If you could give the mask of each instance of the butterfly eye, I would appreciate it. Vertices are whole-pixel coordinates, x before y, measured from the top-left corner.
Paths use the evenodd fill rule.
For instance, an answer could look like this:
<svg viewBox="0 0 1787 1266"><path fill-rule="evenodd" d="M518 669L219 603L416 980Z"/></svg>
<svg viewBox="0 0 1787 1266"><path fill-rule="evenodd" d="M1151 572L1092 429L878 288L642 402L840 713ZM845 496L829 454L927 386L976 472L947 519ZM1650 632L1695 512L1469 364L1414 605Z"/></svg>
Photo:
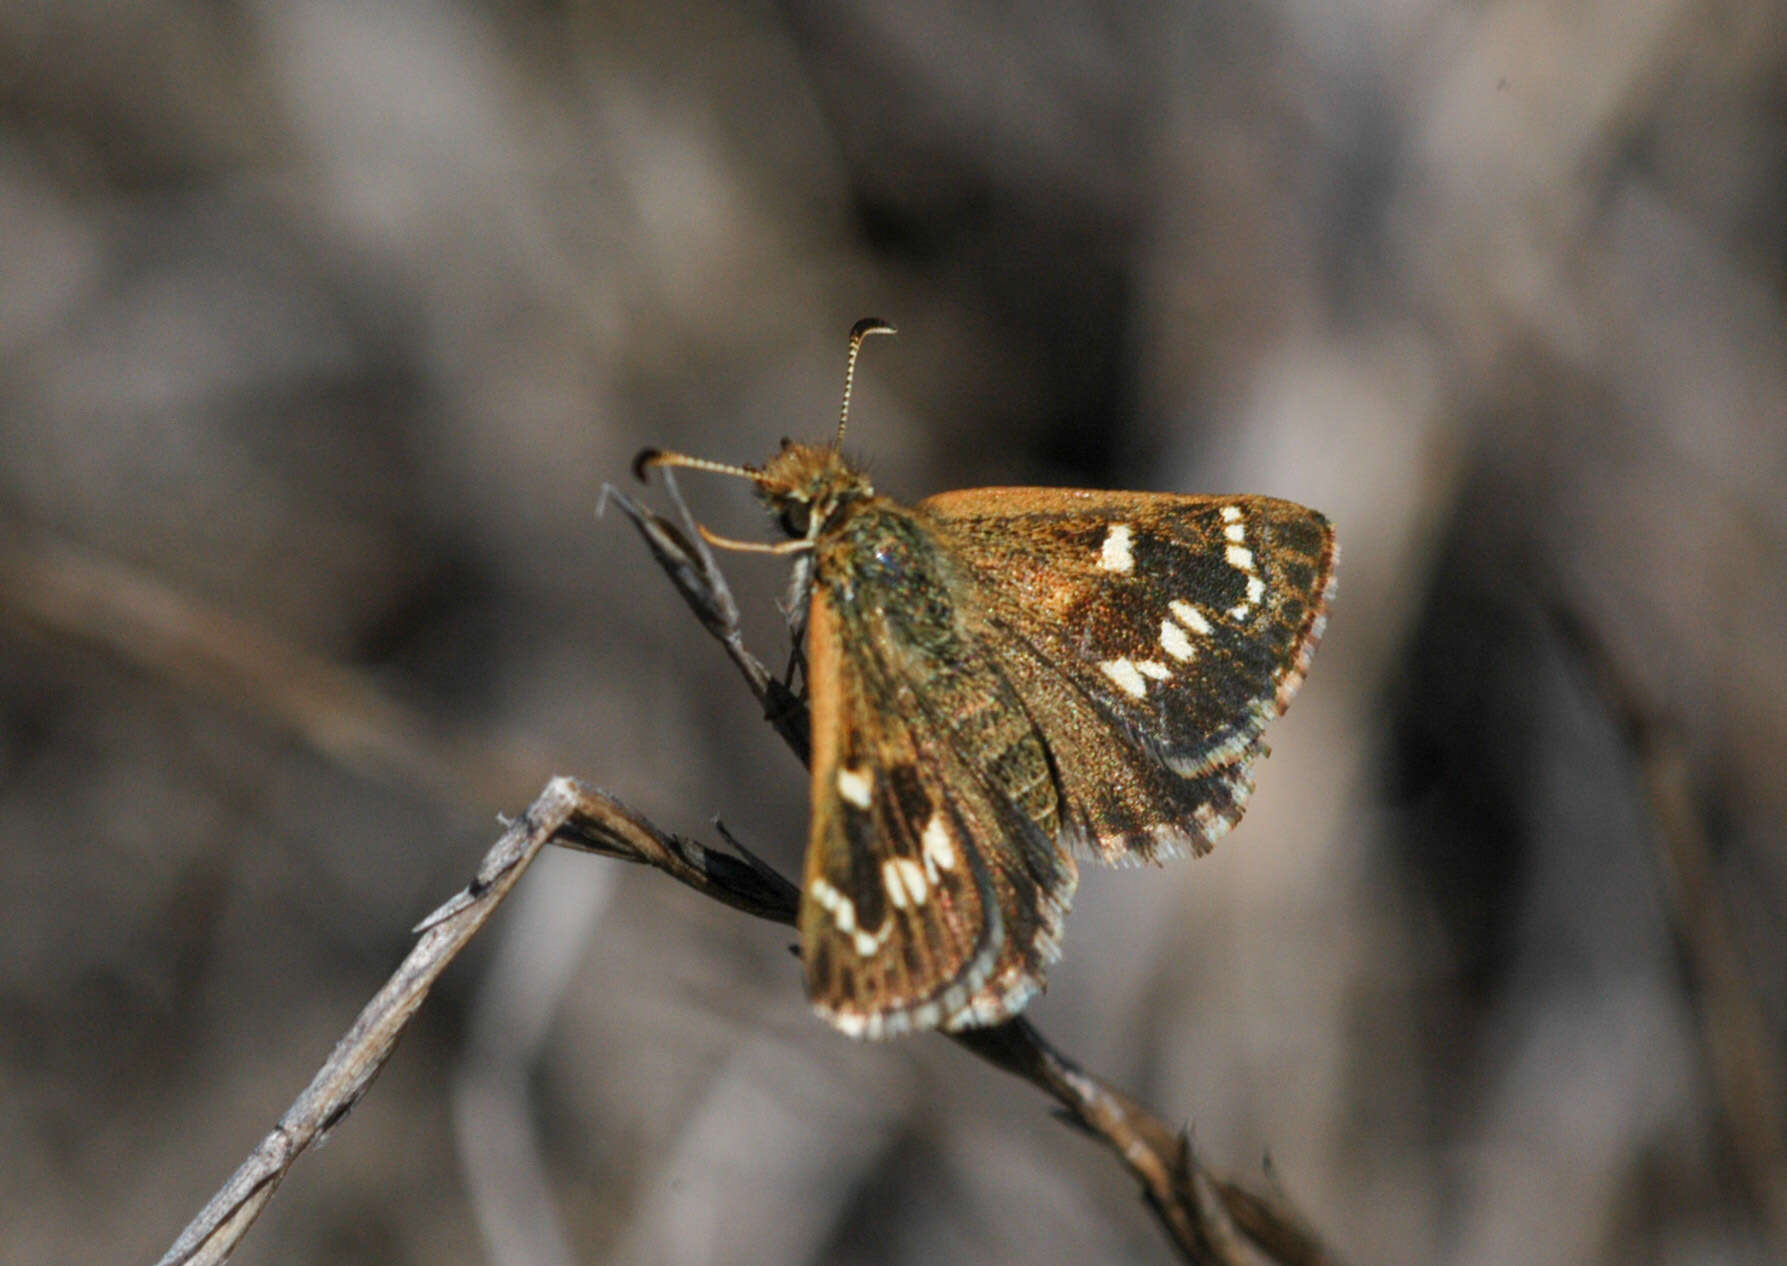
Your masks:
<svg viewBox="0 0 1787 1266"><path fill-rule="evenodd" d="M780 512L778 521L781 528L790 538L801 539L807 535L810 524L810 507L804 503L795 502L790 504Z"/></svg>

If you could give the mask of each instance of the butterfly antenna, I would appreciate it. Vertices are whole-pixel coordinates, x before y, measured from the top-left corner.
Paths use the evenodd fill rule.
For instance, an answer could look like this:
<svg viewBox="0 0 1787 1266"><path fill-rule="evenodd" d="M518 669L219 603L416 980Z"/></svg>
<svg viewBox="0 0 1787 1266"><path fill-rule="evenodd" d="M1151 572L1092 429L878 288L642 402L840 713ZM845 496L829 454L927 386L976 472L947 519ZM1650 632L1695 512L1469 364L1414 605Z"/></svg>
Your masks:
<svg viewBox="0 0 1787 1266"><path fill-rule="evenodd" d="M652 448L643 449L634 459L632 469L636 478L642 482L646 481L649 470L658 467L688 468L744 478L759 483L763 482L761 472L744 466L689 456L684 454Z"/></svg>
<svg viewBox="0 0 1787 1266"><path fill-rule="evenodd" d="M859 320L850 332L846 374L838 430L832 446L835 452L841 445L847 420L855 369L862 342L872 334L894 334L898 332L893 326L881 318L869 317Z"/></svg>

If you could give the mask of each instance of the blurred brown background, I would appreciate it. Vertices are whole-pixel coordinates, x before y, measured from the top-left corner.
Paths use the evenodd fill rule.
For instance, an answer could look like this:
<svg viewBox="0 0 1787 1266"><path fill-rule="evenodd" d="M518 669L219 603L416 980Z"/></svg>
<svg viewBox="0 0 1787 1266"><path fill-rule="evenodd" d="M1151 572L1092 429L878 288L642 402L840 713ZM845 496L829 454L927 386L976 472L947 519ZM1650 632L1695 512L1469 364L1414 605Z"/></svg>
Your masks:
<svg viewBox="0 0 1787 1266"><path fill-rule="evenodd" d="M645 443L741 461L831 428L850 322L874 312L902 329L866 349L851 435L896 496L995 482L1276 493L1328 511L1344 540L1339 601L1308 687L1275 736L1250 818L1205 861L1088 877L1038 1023L1068 1051L1192 1129L1207 1162L1257 1179L1262 1159L1333 1245L1357 1263L1754 1263L1784 1253L1780 1047L1787 1016L1787 513L1787 15L1779 6L1662 1L992 6L848 4L0 4L0 1262L150 1261L275 1119L409 944L408 927L461 884L497 827L556 771L586 776L676 829L709 837L713 814L790 872L804 842L804 776L599 492ZM237 1260L248 1263L1170 1261L1166 1247L1111 1158L1049 1117L1043 1097L932 1037L858 1047L808 1016L784 932L708 904L652 872L551 855L445 983L358 1112L296 1172ZM1642 758L1600 676L1610 664L1673 730L1694 830L1658 831ZM760 652L777 655L781 565L730 562ZM764 533L745 489L691 475L682 484L718 531Z"/></svg>

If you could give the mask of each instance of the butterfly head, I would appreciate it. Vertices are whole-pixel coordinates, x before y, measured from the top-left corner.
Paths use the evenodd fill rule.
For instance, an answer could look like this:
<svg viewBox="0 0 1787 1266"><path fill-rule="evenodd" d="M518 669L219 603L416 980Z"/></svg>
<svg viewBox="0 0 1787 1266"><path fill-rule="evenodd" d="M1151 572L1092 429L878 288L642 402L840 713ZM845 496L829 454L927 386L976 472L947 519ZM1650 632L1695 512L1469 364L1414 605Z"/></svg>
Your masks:
<svg viewBox="0 0 1787 1266"><path fill-rule="evenodd" d="M896 332L892 326L878 318L863 318L851 331L844 391L837 432L830 445L798 444L785 440L779 453L760 467L733 465L655 449L643 450L634 460L633 471L642 481L653 467L684 467L750 479L790 540L774 547L718 538L702 528L702 535L711 544L757 552L784 553L810 549L815 541L847 515L852 507L875 496L866 474L847 463L840 450L847 417L856 362L862 341L871 334Z"/></svg>
<svg viewBox="0 0 1787 1266"><path fill-rule="evenodd" d="M810 541L817 539L847 514L853 505L873 497L875 491L864 473L850 465L834 446L785 443L781 451L754 474L759 493L784 532L792 539Z"/></svg>

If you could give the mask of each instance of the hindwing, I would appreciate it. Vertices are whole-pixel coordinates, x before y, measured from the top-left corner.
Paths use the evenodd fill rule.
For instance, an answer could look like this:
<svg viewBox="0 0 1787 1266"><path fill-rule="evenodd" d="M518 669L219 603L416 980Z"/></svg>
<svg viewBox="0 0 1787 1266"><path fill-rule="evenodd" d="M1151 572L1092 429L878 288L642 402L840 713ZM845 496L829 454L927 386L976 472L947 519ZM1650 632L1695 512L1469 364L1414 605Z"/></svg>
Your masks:
<svg viewBox="0 0 1787 1266"><path fill-rule="evenodd" d="M1077 878L1072 858L1058 844L1056 796L1041 740L995 660L942 634L954 624L947 593L938 588L931 603L887 602L873 556L819 559L809 609L807 668L812 719L813 816L799 918L808 995L824 1017L853 1036L879 1037L912 1029L994 1023L1014 1015L1040 984L1043 968L1057 956L1060 930ZM908 589L913 570L900 569Z"/></svg>

